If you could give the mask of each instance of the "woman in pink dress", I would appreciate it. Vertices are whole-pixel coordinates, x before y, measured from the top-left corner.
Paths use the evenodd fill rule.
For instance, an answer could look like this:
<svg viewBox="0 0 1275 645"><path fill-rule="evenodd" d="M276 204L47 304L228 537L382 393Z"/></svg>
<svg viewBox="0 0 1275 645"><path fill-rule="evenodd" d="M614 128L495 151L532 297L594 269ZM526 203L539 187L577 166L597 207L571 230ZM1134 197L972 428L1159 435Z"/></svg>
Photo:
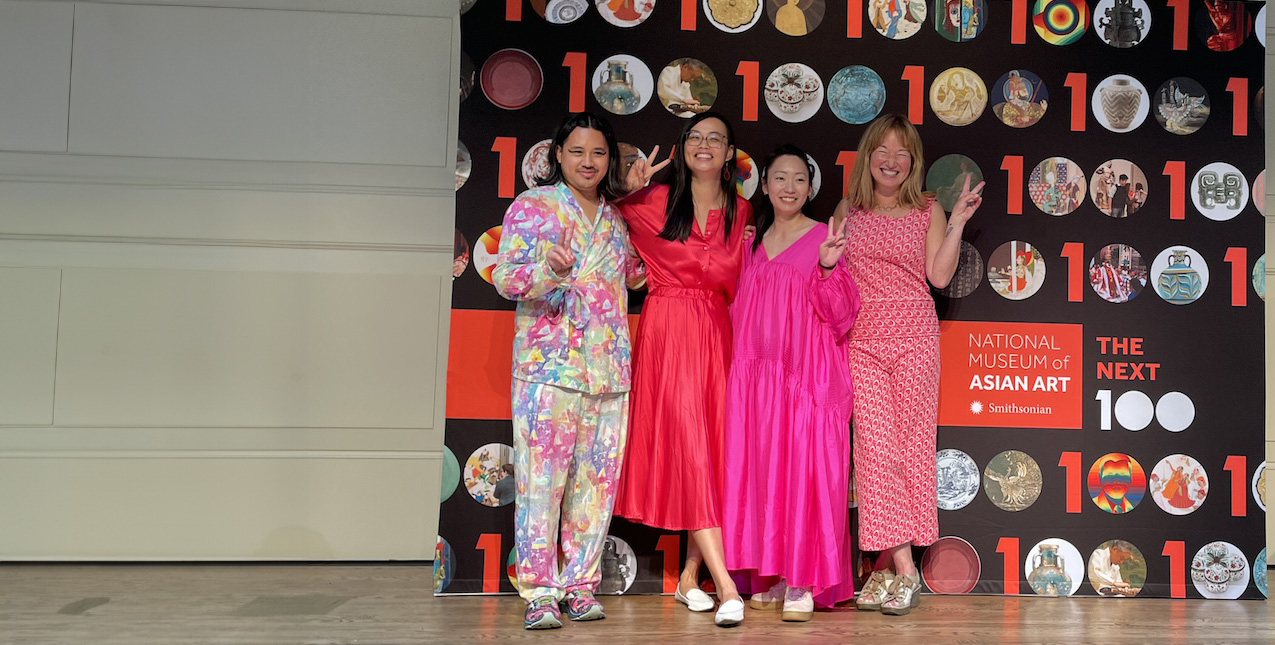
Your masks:
<svg viewBox="0 0 1275 645"><path fill-rule="evenodd" d="M949 219L933 197L922 193L924 166L920 136L906 117L890 114L875 119L862 134L846 195L836 209L836 222L847 221L847 264L860 292L861 308L850 338L850 367L854 384L854 466L858 497L860 549L883 552L877 563L887 565L872 574L859 596L857 608L896 615L906 614L919 603L920 579L910 548L932 544L937 538L936 467L937 407L939 377L939 328L928 283L939 289L949 284L958 266L962 230L981 202L981 183L971 189L967 176Z"/></svg>
<svg viewBox="0 0 1275 645"><path fill-rule="evenodd" d="M783 621L811 620L816 600L826 607L853 597L854 570L848 526L849 428L852 394L848 356L848 335L859 306L858 291L842 259L846 244L844 225L831 227L810 218L803 212L810 198L812 170L805 152L786 144L768 156L761 169L762 189L768 200L757 209L757 230L748 247L731 314L734 340L727 396L723 538L728 568L762 577L769 590L752 596L749 605L756 609L782 609Z"/></svg>

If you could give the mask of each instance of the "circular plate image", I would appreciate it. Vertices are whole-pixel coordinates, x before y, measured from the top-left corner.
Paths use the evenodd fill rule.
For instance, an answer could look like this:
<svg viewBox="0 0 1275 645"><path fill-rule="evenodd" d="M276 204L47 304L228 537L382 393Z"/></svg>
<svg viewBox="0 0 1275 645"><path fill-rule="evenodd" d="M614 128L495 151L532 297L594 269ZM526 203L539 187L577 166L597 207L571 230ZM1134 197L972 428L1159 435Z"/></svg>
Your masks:
<svg viewBox="0 0 1275 645"><path fill-rule="evenodd" d="M762 14L762 0L703 0L703 11L709 22L719 29L728 33L740 33L749 29L755 25Z"/></svg>
<svg viewBox="0 0 1275 645"><path fill-rule="evenodd" d="M460 478L460 466L458 461L453 452L448 447L444 446L441 479L440 502L444 502L452 496L458 486Z"/></svg>
<svg viewBox="0 0 1275 645"><path fill-rule="evenodd" d="M1037 595L1048 596L1069 596L1074 594L1081 584L1085 573L1085 562L1076 547L1066 540L1059 538L1047 538L1034 546L1025 559L1024 568L1027 581L1032 589Z"/></svg>
<svg viewBox="0 0 1275 645"><path fill-rule="evenodd" d="M813 157L808 154L806 157L808 165L813 169L813 174L810 179L810 199L813 200L818 194L822 184L822 175L820 167Z"/></svg>
<svg viewBox="0 0 1275 645"><path fill-rule="evenodd" d="M1263 169L1253 181L1251 191L1253 204L1261 215L1265 215L1265 169Z"/></svg>
<svg viewBox="0 0 1275 645"><path fill-rule="evenodd" d="M1158 462L1150 475L1149 486L1152 498L1161 509L1172 515L1186 515L1192 513L1202 505L1207 497L1209 487L1208 476L1201 464L1193 458L1184 454L1176 454L1167 456Z"/></svg>
<svg viewBox="0 0 1275 645"><path fill-rule="evenodd" d="M893 40L900 40L908 38L919 32L928 15L928 9L925 0L868 0L868 19L873 28L882 35Z"/></svg>
<svg viewBox="0 0 1275 645"><path fill-rule="evenodd" d="M926 172L925 189L934 193L938 202L947 212L951 212L964 186L964 182L968 176L970 186L974 187L984 180L984 175L976 162L969 157L959 154L950 154L937 159Z"/></svg>
<svg viewBox="0 0 1275 645"><path fill-rule="evenodd" d="M777 30L787 35L797 37L804 36L818 27L822 22L825 12L825 0L766 0L765 4L768 17Z"/></svg>
<svg viewBox="0 0 1275 645"><path fill-rule="evenodd" d="M885 104L886 92L882 78L871 68L860 65L852 65L843 68L836 73L828 83L827 92L827 100L829 107L837 118L847 123L858 125L867 123L878 116Z"/></svg>
<svg viewBox="0 0 1275 645"><path fill-rule="evenodd" d="M549 156L552 150L552 139L545 139L536 143L524 154L521 164L521 176L525 186L532 189L538 185L538 180L550 176L550 165Z"/></svg>
<svg viewBox="0 0 1275 645"><path fill-rule="evenodd" d="M1027 187L1029 196L1037 207L1049 215L1060 216L1071 213L1083 203L1087 184L1085 173L1078 164L1064 157L1049 157L1037 164L1029 175Z"/></svg>
<svg viewBox="0 0 1275 645"><path fill-rule="evenodd" d="M920 564L920 571L922 579L931 592L941 594L966 594L973 590L980 576L981 570L981 561L975 549L964 539L954 536L947 536L939 539L926 548Z"/></svg>
<svg viewBox="0 0 1275 645"><path fill-rule="evenodd" d="M1043 81L1035 73L1025 70L1010 70L997 81L992 90L993 112L1002 123L1015 128L1024 128L1035 124L1043 117L1048 106L1048 91Z"/></svg>
<svg viewBox="0 0 1275 645"><path fill-rule="evenodd" d="M1113 412L1118 423L1128 430L1136 432L1146 428L1154 417L1154 406L1149 396L1139 390L1128 390L1117 398Z"/></svg>
<svg viewBox="0 0 1275 645"><path fill-rule="evenodd" d="M977 496L980 486L979 468L972 458L961 450L948 448L937 451L937 505L940 510L955 510L965 507Z"/></svg>
<svg viewBox="0 0 1275 645"><path fill-rule="evenodd" d="M1146 175L1138 166L1127 160L1121 159L1112 159L1099 166L1094 172L1090 185L1090 195L1096 207L1109 217L1122 218L1136 213L1146 201L1148 181Z"/></svg>
<svg viewBox="0 0 1275 645"><path fill-rule="evenodd" d="M1147 574L1147 562L1138 548L1131 543L1123 540L1115 539L1104 542L1093 551L1088 561L1087 572L1090 583L1099 596L1108 597L1132 597L1137 595L1145 585Z"/></svg>
<svg viewBox="0 0 1275 645"><path fill-rule="evenodd" d="M1155 417L1162 427L1171 432L1180 432L1191 426L1196 413L1193 401L1185 393L1174 391L1164 393L1157 402L1155 408Z"/></svg>
<svg viewBox="0 0 1275 645"><path fill-rule="evenodd" d="M601 574L601 580L595 593L607 595L622 595L631 587L636 577L638 568L635 553L628 543L617 537L608 534L605 540L600 564Z"/></svg>
<svg viewBox="0 0 1275 645"><path fill-rule="evenodd" d="M1191 562L1191 577L1198 592L1206 598L1225 599L1235 599L1241 595L1249 583L1250 573L1248 560L1238 548L1228 542L1216 541L1205 545L1198 550Z"/></svg>
<svg viewBox="0 0 1275 645"><path fill-rule="evenodd" d="M456 228L454 242L454 253L452 273L454 279L459 277L467 267L470 261L471 255L470 247L467 241L457 228Z"/></svg>
<svg viewBox="0 0 1275 645"><path fill-rule="evenodd" d="M941 72L930 85L929 99L931 108L938 118L949 125L958 126L968 125L978 119L986 107L988 99L987 88L979 75L966 67L954 67Z"/></svg>
<svg viewBox="0 0 1275 645"><path fill-rule="evenodd" d="M1253 29L1259 41L1264 49L1266 46L1266 5L1263 4L1254 18L1254 25ZM1263 592L1265 595L1265 590L1263 587Z"/></svg>
<svg viewBox="0 0 1275 645"><path fill-rule="evenodd" d="M952 42L965 42L973 39L981 33L987 21L988 16L986 0L933 0L932 9L934 26L939 35Z"/></svg>
<svg viewBox="0 0 1275 645"><path fill-rule="evenodd" d="M1207 263L1197 251L1184 245L1175 245L1160 252L1154 259L1151 266L1151 279L1156 288L1156 293L1163 299L1173 304L1188 304L1195 301L1204 294L1209 282L1209 271Z"/></svg>
<svg viewBox="0 0 1275 645"><path fill-rule="evenodd" d="M1085 0L1034 0L1031 21L1037 34L1047 43L1061 46L1076 42L1083 36L1089 23L1089 9Z"/></svg>
<svg viewBox="0 0 1275 645"><path fill-rule="evenodd" d="M1116 48L1129 48L1135 46L1145 38L1152 25L1151 11L1145 0L1099 0L1094 8L1093 29L1104 42Z"/></svg>
<svg viewBox="0 0 1275 645"><path fill-rule="evenodd" d="M606 57L593 72L591 89L600 106L611 113L619 115L627 115L635 113L647 105L655 90L654 79L650 71L642 61L626 53Z"/></svg>
<svg viewBox="0 0 1275 645"><path fill-rule="evenodd" d="M1124 244L1110 244L1100 249L1091 260L1089 271L1089 282L1095 293L1110 303L1123 303L1134 299L1142 292L1149 280L1149 271L1140 253L1132 247Z"/></svg>
<svg viewBox="0 0 1275 645"><path fill-rule="evenodd" d="M476 67L468 54L462 51L461 54L459 86L459 99L462 103L472 92L476 83L477 75Z"/></svg>
<svg viewBox="0 0 1275 645"><path fill-rule="evenodd" d="M706 64L694 58L680 58L671 62L663 68L656 82L658 95L662 104L670 113L683 118L688 118L710 109L717 98L718 88L716 76Z"/></svg>
<svg viewBox="0 0 1275 645"><path fill-rule="evenodd" d="M1255 291L1261 300L1265 301L1265 252L1259 258L1255 264L1252 271L1252 283Z"/></svg>
<svg viewBox="0 0 1275 645"><path fill-rule="evenodd" d="M619 27L626 28L635 27L649 18L656 4L656 0L596 0L596 7L600 15L608 22Z"/></svg>
<svg viewBox="0 0 1275 645"><path fill-rule="evenodd" d="M1124 133L1138 128L1144 121L1150 111L1150 100L1147 91L1141 82L1129 75L1117 74L1106 78L1096 86L1091 99L1091 108L1096 119L1103 127L1113 132Z"/></svg>
<svg viewBox="0 0 1275 645"><path fill-rule="evenodd" d="M1023 300L1035 294L1043 284L1046 273L1046 265L1038 249L1028 242L1014 240L1003 244L994 251L988 259L987 274L988 282L997 294L1011 300Z"/></svg>
<svg viewBox="0 0 1275 645"><path fill-rule="evenodd" d="M1187 135L1196 132L1206 123L1211 111L1211 104L1207 91L1195 80L1185 77L1174 77L1162 83L1158 89L1154 101L1154 115L1158 123L1167 131L1174 134Z"/></svg>
<svg viewBox="0 0 1275 645"><path fill-rule="evenodd" d="M1007 450L995 456L984 469L983 487L986 495L996 506L1004 510L1014 512L1023 510L1031 506L1040 495L1043 482L1040 467L1030 455L1017 450Z"/></svg>
<svg viewBox="0 0 1275 645"><path fill-rule="evenodd" d="M569 24L581 18L587 11L589 5L586 0L530 0L533 9L548 22L555 24Z"/></svg>
<svg viewBox="0 0 1275 645"><path fill-rule="evenodd" d="M1252 30L1252 19L1245 7L1246 3L1238 0L1210 0L1200 3L1192 3L1194 14L1194 30L1198 39L1210 49L1219 52L1229 52L1241 46Z"/></svg>
<svg viewBox="0 0 1275 645"><path fill-rule="evenodd" d="M510 548L508 556L506 560L506 572L507 578L516 592L520 590L517 578L517 548L515 546Z"/></svg>
<svg viewBox="0 0 1275 645"><path fill-rule="evenodd" d="M1133 510L1145 495L1146 489L1146 474L1138 461L1129 455L1122 453L1109 453L1095 460L1088 473L1087 485L1092 501L1101 509L1112 514L1122 514Z"/></svg>
<svg viewBox="0 0 1275 645"><path fill-rule="evenodd" d="M759 186L760 176L755 160L743 150L736 148L736 187L738 194L746 199L751 199Z"/></svg>
<svg viewBox="0 0 1275 645"><path fill-rule="evenodd" d="M1267 549L1263 548L1253 563L1253 580L1255 585L1264 596L1269 597L1268 590L1268 580Z"/></svg>
<svg viewBox="0 0 1275 645"><path fill-rule="evenodd" d="M937 291L946 298L963 298L973 292L981 283L985 274L983 261L978 251L969 243L962 240L957 269L949 285Z"/></svg>
<svg viewBox="0 0 1275 645"><path fill-rule="evenodd" d="M1268 492L1266 475L1267 471L1266 462L1259 462L1252 479L1252 492L1256 503L1261 508L1263 512L1267 512L1267 507L1266 500Z"/></svg>
<svg viewBox="0 0 1275 645"><path fill-rule="evenodd" d="M787 122L796 123L808 120L817 112L823 103L824 95L823 83L816 72L808 66L801 63L787 63L775 68L765 81L763 92L767 106L776 117Z"/></svg>
<svg viewBox="0 0 1275 645"><path fill-rule="evenodd" d="M512 467L513 450L511 446L499 443L490 443L476 449L467 460L463 470L464 482L469 493L476 501L485 506L496 507L508 505L514 501L515 491Z"/></svg>
<svg viewBox="0 0 1275 645"><path fill-rule="evenodd" d="M488 283L492 283L492 271L498 259L501 230L501 226L496 226L489 229L480 236L473 248L473 262L476 272Z"/></svg>
<svg viewBox="0 0 1275 645"><path fill-rule="evenodd" d="M483 65L480 75L480 86L487 97L495 106L508 110L517 110L527 107L537 99L543 87L543 72L537 61L529 54L523 50L511 48L498 51L491 55Z"/></svg>
<svg viewBox="0 0 1275 645"><path fill-rule="evenodd" d="M455 570L454 552L447 541L438 535L434 554L433 571L433 589L435 593L442 593L452 581Z"/></svg>
<svg viewBox="0 0 1275 645"><path fill-rule="evenodd" d="M457 141L456 166L456 190L459 190L467 182L472 170L472 156L463 142Z"/></svg>
<svg viewBox="0 0 1275 645"><path fill-rule="evenodd" d="M647 160L647 155L634 145L619 141L618 146L621 158L621 176L625 176L633 164L640 159Z"/></svg>
<svg viewBox="0 0 1275 645"><path fill-rule="evenodd" d="M477 0L460 0L460 14L462 15L466 13L476 4Z"/></svg>
<svg viewBox="0 0 1275 645"><path fill-rule="evenodd" d="M1250 192L1247 180L1233 165L1223 162L1214 162L1203 167L1197 172L1192 181L1190 190L1192 201L1201 214L1214 221L1225 221L1233 218L1241 212L1247 204Z"/></svg>

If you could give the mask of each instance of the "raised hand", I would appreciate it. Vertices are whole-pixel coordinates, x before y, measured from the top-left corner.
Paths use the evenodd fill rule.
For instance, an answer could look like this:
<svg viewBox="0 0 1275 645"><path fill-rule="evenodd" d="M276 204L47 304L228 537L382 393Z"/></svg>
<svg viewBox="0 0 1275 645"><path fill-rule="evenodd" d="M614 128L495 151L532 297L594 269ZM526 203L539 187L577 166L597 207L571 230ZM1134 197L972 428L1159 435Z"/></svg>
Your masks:
<svg viewBox="0 0 1275 645"><path fill-rule="evenodd" d="M626 192L633 192L647 185L653 176L672 161L672 153L663 161L652 165L648 160L656 158L660 147L656 145L646 158L638 158L629 169L626 176L625 187Z"/></svg>
<svg viewBox="0 0 1275 645"><path fill-rule="evenodd" d="M576 258L571 248L571 243L575 230L575 224L573 223L564 228L562 236L556 244L549 249L547 259L550 269L559 276L566 276L574 266Z"/></svg>
<svg viewBox="0 0 1275 645"><path fill-rule="evenodd" d="M849 217L843 218L839 226L835 221L835 216L829 219L827 228L828 233L825 239L819 246L819 262L822 267L834 267L844 254L848 239L848 227Z"/></svg>
<svg viewBox="0 0 1275 645"><path fill-rule="evenodd" d="M986 183L982 181L971 190L970 185L971 175L966 175L961 193L955 201L950 219L964 223L969 220L982 202L981 191Z"/></svg>

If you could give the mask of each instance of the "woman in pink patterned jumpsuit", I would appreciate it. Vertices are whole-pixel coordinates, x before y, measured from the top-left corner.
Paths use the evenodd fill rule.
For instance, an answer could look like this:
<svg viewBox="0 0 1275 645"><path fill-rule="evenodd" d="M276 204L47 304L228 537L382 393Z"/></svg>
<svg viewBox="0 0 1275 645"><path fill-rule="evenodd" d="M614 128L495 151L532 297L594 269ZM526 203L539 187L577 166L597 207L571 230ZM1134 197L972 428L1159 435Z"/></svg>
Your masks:
<svg viewBox="0 0 1275 645"><path fill-rule="evenodd" d="M896 615L906 614L919 603L920 580L910 547L930 545L937 539L936 470L937 403L939 376L939 333L934 304L926 281L938 289L948 285L958 266L962 230L981 202L981 183L971 189L968 177L949 219L933 197L921 192L924 173L922 146L916 129L901 115L883 115L870 124L862 136L847 193L836 209L836 221L849 217L847 263L860 290L861 310L851 333L850 363L854 389L854 466L858 497L860 549L883 552L883 569L874 572L858 597L858 608Z"/></svg>

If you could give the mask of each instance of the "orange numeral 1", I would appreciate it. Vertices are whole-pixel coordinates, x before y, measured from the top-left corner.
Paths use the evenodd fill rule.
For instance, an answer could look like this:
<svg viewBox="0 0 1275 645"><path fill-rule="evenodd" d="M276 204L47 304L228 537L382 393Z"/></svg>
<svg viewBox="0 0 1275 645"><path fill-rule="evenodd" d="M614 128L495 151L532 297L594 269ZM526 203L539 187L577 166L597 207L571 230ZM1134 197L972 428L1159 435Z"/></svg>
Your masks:
<svg viewBox="0 0 1275 645"><path fill-rule="evenodd" d="M1166 541L1161 554L1169 558L1170 576L1170 592L1171 598L1185 598L1185 572L1184 568L1185 552L1185 543L1181 541Z"/></svg>
<svg viewBox="0 0 1275 645"><path fill-rule="evenodd" d="M1239 455L1228 455L1223 468L1231 474L1231 516L1236 517L1245 517L1247 506L1247 478L1246 457Z"/></svg>
<svg viewBox="0 0 1275 645"><path fill-rule="evenodd" d="M1081 464L1082 452L1062 452L1058 465L1066 470L1066 513L1081 513Z"/></svg>
<svg viewBox="0 0 1275 645"><path fill-rule="evenodd" d="M1240 247L1229 247L1224 257L1224 261L1231 264L1231 306L1244 307L1247 303L1247 249Z"/></svg>
<svg viewBox="0 0 1275 645"><path fill-rule="evenodd" d="M1162 172L1170 181L1170 220L1185 220L1185 161L1167 161Z"/></svg>
<svg viewBox="0 0 1275 645"><path fill-rule="evenodd" d="M1028 20L1027 11L1027 0L1013 0L1011 16L1010 20L1011 24L1011 44L1026 44L1026 28Z"/></svg>
<svg viewBox="0 0 1275 645"><path fill-rule="evenodd" d="M498 169L498 198L514 198L515 163L517 140L513 137L496 137L492 146L491 150L499 154Z"/></svg>
<svg viewBox="0 0 1275 645"><path fill-rule="evenodd" d="M1086 121L1087 111L1086 107L1087 89L1087 73L1072 72L1067 75L1064 83L1071 91L1071 109L1070 130L1074 132L1084 132L1086 128Z"/></svg>
<svg viewBox="0 0 1275 645"><path fill-rule="evenodd" d="M1019 540L1015 537L1000 537L995 551L1003 554L1003 579L1005 595L1017 595L1019 591L1019 577L1018 572L1021 565L1019 561Z"/></svg>
<svg viewBox="0 0 1275 645"><path fill-rule="evenodd" d="M1190 0L1168 0L1167 4L1174 9L1172 46L1175 51L1183 51L1187 50L1189 18L1189 4Z"/></svg>
<svg viewBox="0 0 1275 645"><path fill-rule="evenodd" d="M662 536L657 540L656 550L661 552L663 564L662 571L662 593L670 594L675 592L679 583L680 545L680 534L667 534Z"/></svg>
<svg viewBox="0 0 1275 645"><path fill-rule="evenodd" d="M684 31L695 31L696 28L699 0L683 0L681 7L681 21L680 28Z"/></svg>
<svg viewBox="0 0 1275 645"><path fill-rule="evenodd" d="M864 10L863 7L863 0L847 0L847 28L846 37L849 39L857 39L862 37L862 26Z"/></svg>
<svg viewBox="0 0 1275 645"><path fill-rule="evenodd" d="M499 592L500 580L503 574L500 564L500 556L502 537L498 532L481 534L476 544L476 548L484 552L483 563L483 593L491 594Z"/></svg>
<svg viewBox="0 0 1275 645"><path fill-rule="evenodd" d="M758 120L759 82L759 63L755 61L740 61L737 67L736 74L742 77L744 85L742 118L745 122Z"/></svg>
<svg viewBox="0 0 1275 645"><path fill-rule="evenodd" d="M1068 259L1068 278L1067 282L1068 302L1082 302L1083 297L1084 269L1084 253L1083 242L1068 242L1063 244L1061 255Z"/></svg>
<svg viewBox="0 0 1275 645"><path fill-rule="evenodd" d="M1233 94L1233 120L1232 127L1234 136L1247 136L1248 132L1248 78L1231 77L1225 90Z"/></svg>
<svg viewBox="0 0 1275 645"><path fill-rule="evenodd" d="M1008 173L1007 182L1007 197L1006 212L1010 215L1021 215L1023 207L1023 156L1007 155L1003 159L1000 169Z"/></svg>
<svg viewBox="0 0 1275 645"><path fill-rule="evenodd" d="M522 13L522 0L506 0L505 17L506 21L521 21Z"/></svg>
<svg viewBox="0 0 1275 645"><path fill-rule="evenodd" d="M586 66L587 57L585 53L577 52L567 52L564 57L563 66L569 69L569 96L568 111L574 113L583 112L585 108L585 88Z"/></svg>
<svg viewBox="0 0 1275 645"><path fill-rule="evenodd" d="M908 101L908 119L915 125L921 125L923 117L924 81L924 66L908 65L904 69L901 79L909 82Z"/></svg>
<svg viewBox="0 0 1275 645"><path fill-rule="evenodd" d="M835 163L842 168L842 172L843 186L841 195L847 195L852 172L857 156L857 151L848 151L844 150L839 152Z"/></svg>

